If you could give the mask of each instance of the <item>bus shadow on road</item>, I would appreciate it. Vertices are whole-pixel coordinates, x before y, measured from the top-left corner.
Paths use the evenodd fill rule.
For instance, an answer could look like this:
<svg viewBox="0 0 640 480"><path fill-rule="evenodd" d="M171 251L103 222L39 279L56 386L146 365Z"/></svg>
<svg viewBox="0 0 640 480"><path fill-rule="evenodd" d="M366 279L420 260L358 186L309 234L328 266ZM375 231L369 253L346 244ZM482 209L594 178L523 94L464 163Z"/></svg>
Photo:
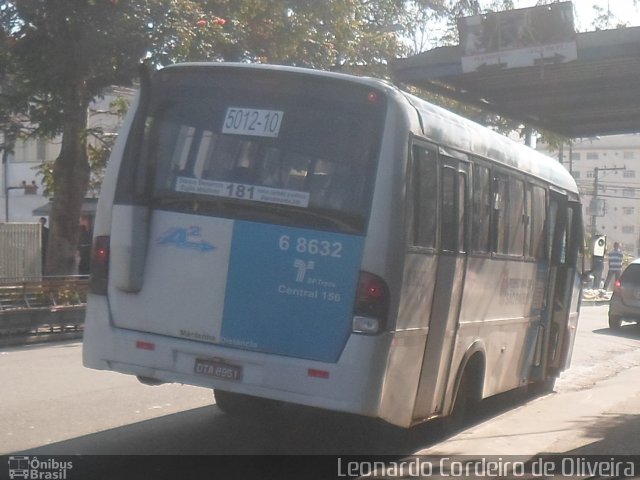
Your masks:
<svg viewBox="0 0 640 480"><path fill-rule="evenodd" d="M450 436L442 421L432 421L407 429L396 427L380 420L346 414L289 406L265 418L236 417L222 413L216 406L212 405L169 415L45 445L19 453L31 455L68 455L72 454L93 455L374 455L407 456L441 442ZM485 421L533 398L522 393L514 392L483 402L474 423Z"/></svg>
<svg viewBox="0 0 640 480"><path fill-rule="evenodd" d="M28 455L67 455L71 454L94 455L335 455L404 455L424 446L435 443L443 438L442 430L436 425L423 425L407 430L396 427L375 419L322 411L310 411L295 407L289 408L266 418L241 418L221 413L216 406L212 405L144 421L42 446L20 453Z"/></svg>
<svg viewBox="0 0 640 480"><path fill-rule="evenodd" d="M608 328L604 328L593 330L593 334L612 336L640 340L640 324L632 323L624 323L620 328L616 329Z"/></svg>

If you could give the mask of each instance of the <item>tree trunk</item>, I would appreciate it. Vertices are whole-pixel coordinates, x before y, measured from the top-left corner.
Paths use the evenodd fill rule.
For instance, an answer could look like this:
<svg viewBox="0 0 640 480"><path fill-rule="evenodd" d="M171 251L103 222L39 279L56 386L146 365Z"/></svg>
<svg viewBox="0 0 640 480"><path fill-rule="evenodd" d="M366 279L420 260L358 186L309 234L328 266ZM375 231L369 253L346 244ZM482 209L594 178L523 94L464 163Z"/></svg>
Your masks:
<svg viewBox="0 0 640 480"><path fill-rule="evenodd" d="M55 185L55 190L50 220L50 236L48 244L45 269L45 275L68 275L76 273L76 257L81 209L88 186L90 174L90 168L87 155L86 137L88 104L84 99L82 88L70 89L65 106L64 122L60 155L55 161L53 174Z"/></svg>

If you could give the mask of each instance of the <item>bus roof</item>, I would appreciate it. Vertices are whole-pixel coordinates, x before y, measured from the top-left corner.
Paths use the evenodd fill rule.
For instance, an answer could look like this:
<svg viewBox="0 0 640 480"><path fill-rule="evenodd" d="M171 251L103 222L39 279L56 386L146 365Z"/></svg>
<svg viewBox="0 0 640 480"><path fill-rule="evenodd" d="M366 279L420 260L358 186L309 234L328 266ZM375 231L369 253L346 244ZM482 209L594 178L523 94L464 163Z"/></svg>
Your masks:
<svg viewBox="0 0 640 480"><path fill-rule="evenodd" d="M260 64L233 62L186 62L167 66L162 69L201 68L238 69L277 71L286 72L303 75L312 75L314 76L359 83L377 88L381 88L397 89L394 85L387 81L371 77L357 76L349 74L319 70L303 67L299 67L269 64Z"/></svg>
<svg viewBox="0 0 640 480"><path fill-rule="evenodd" d="M565 167L556 160L479 124L440 107L403 92L408 101L416 108L422 118L422 127L425 138L441 145L456 149L462 152L489 159L509 167L522 171L569 192L578 193L578 188L574 179Z"/></svg>

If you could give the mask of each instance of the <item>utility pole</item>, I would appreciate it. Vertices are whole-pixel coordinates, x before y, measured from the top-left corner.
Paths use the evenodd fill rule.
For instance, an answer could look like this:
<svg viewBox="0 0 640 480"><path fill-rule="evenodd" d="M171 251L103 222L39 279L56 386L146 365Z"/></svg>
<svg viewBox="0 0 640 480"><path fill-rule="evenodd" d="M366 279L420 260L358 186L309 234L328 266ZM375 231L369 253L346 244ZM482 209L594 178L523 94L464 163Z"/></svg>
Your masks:
<svg viewBox="0 0 640 480"><path fill-rule="evenodd" d="M8 165L10 156L14 154L14 151L18 130L15 123L13 123L8 126L5 126L2 131L3 137L3 142L0 146L2 153L1 159L2 165L2 183L5 196L5 222L9 223L9 191L17 187L9 187L9 183L8 174L9 170Z"/></svg>
<svg viewBox="0 0 640 480"><path fill-rule="evenodd" d="M573 175L572 165L573 163L573 139L570 138L569 141L569 173Z"/></svg>
<svg viewBox="0 0 640 480"><path fill-rule="evenodd" d="M596 218L600 215L597 215L598 211L598 200L599 178L599 172L604 171L609 171L626 170L626 166L624 167L594 167L594 189L593 196L591 202L591 230L592 236L595 236L597 233Z"/></svg>
<svg viewBox="0 0 640 480"><path fill-rule="evenodd" d="M5 188L5 222L9 224L9 192L12 190L16 190L20 189L24 190L26 188L23 186L10 186Z"/></svg>

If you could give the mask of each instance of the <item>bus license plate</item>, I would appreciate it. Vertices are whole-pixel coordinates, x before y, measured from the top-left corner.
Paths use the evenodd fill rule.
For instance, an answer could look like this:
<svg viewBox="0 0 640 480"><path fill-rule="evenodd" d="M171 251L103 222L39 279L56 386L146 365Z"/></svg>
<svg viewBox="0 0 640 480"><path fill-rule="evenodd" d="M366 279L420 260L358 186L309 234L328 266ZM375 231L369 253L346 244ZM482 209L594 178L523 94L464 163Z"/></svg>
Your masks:
<svg viewBox="0 0 640 480"><path fill-rule="evenodd" d="M194 372L197 374L205 375L226 380L237 381L241 380L242 376L242 367L237 365L233 365L218 359L210 359L196 358L194 366Z"/></svg>

